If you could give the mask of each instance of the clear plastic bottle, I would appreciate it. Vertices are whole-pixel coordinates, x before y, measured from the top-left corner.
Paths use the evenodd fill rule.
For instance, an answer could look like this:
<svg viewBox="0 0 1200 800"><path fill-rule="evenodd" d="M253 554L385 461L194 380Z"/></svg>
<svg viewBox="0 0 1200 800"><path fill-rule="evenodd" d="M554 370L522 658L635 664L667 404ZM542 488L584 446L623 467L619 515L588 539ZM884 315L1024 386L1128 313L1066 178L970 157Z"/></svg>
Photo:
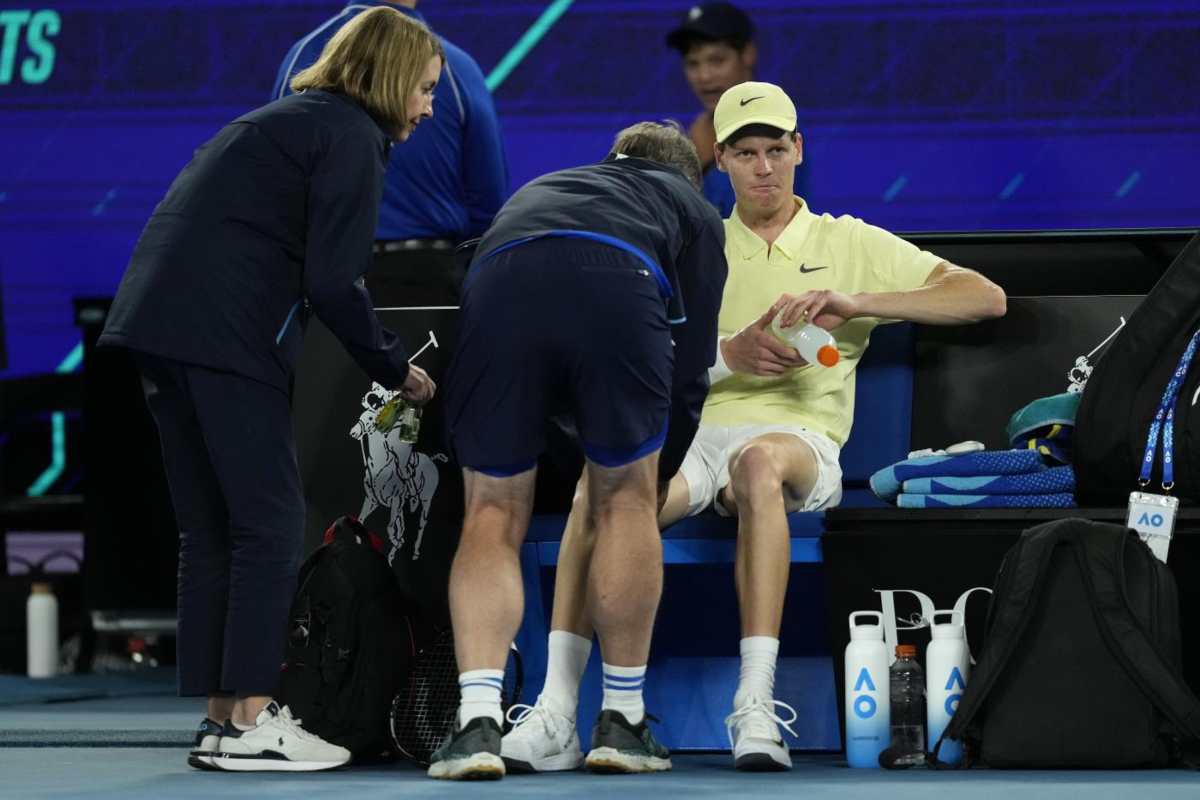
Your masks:
<svg viewBox="0 0 1200 800"><path fill-rule="evenodd" d="M796 349L809 364L831 367L839 362L840 357L835 340L828 331L812 323L807 323L786 328L781 327L782 311L774 317L771 327L772 331L778 338Z"/></svg>
<svg viewBox="0 0 1200 800"><path fill-rule="evenodd" d="M908 766L925 764L925 731L926 715L924 671L916 660L916 647L912 645L897 645L896 650L897 658L890 667L890 701L891 749L895 755L895 764Z"/></svg>

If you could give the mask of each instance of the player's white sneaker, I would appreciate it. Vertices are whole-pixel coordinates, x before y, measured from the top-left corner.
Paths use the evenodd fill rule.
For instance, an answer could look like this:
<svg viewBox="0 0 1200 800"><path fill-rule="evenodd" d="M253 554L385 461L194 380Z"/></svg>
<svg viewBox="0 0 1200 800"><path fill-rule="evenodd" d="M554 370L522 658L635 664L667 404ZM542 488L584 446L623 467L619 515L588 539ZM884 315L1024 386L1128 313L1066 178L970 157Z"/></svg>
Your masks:
<svg viewBox="0 0 1200 800"><path fill-rule="evenodd" d="M789 752L780 731L780 725L795 737L795 731L790 727L797 719L796 711L784 702L773 700L763 700L752 695L726 719L727 730L734 753L735 767L740 770L753 771L779 771L791 769L792 765ZM776 713L776 706L791 714L790 718L785 720Z"/></svg>
<svg viewBox="0 0 1200 800"><path fill-rule="evenodd" d="M535 706L515 705L508 710L508 719L515 726L502 740L502 756L509 772L536 772L577 770L584 762L575 720L552 709L539 695Z"/></svg>
<svg viewBox="0 0 1200 800"><path fill-rule="evenodd" d="M314 771L332 769L348 763L352 754L345 748L331 744L302 728L301 720L294 718L287 706L281 707L272 700L258 716L255 727L247 731L240 730L230 722L225 727L220 737L218 749L211 759L212 766L225 771Z"/></svg>

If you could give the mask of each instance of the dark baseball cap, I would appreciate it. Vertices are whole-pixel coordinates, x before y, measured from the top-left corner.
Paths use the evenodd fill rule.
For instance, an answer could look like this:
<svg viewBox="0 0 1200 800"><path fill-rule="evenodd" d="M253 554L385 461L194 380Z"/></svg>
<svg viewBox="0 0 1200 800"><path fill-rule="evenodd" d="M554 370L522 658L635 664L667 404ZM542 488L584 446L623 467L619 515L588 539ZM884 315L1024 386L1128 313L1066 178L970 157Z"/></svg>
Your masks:
<svg viewBox="0 0 1200 800"><path fill-rule="evenodd" d="M750 19L742 10L728 2L711 2L694 5L686 13L679 27L669 33L666 38L666 45L683 53L693 39L699 39L716 41L725 40L748 42L753 38L754 28Z"/></svg>

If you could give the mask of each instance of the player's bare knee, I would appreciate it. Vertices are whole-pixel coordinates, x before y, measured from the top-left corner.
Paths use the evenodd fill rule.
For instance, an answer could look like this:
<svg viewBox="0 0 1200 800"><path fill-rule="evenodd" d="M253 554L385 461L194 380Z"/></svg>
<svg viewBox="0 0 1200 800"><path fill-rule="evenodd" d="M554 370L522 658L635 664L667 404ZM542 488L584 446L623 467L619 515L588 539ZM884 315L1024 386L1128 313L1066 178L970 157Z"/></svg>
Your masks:
<svg viewBox="0 0 1200 800"><path fill-rule="evenodd" d="M730 487L737 505L741 509L751 508L758 504L774 501L782 495L782 474L772 453L770 446L765 444L750 444L735 457L730 470Z"/></svg>

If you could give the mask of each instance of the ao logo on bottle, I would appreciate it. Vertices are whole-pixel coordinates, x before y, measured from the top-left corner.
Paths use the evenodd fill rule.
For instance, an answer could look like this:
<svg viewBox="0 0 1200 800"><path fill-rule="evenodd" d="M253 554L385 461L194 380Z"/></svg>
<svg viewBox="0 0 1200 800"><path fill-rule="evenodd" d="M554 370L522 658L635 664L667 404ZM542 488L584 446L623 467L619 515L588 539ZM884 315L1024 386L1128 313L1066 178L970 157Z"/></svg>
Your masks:
<svg viewBox="0 0 1200 800"><path fill-rule="evenodd" d="M946 714L952 716L955 712L965 690L965 681L960 670L954 666L946 683L945 690L952 693L947 696L944 703L944 709Z"/></svg>
<svg viewBox="0 0 1200 800"><path fill-rule="evenodd" d="M865 691L876 692L876 686L867 668L863 667L860 671L853 690L856 694L853 704L854 712L860 719L870 719L875 715L878 707L876 700L870 695L860 693Z"/></svg>

